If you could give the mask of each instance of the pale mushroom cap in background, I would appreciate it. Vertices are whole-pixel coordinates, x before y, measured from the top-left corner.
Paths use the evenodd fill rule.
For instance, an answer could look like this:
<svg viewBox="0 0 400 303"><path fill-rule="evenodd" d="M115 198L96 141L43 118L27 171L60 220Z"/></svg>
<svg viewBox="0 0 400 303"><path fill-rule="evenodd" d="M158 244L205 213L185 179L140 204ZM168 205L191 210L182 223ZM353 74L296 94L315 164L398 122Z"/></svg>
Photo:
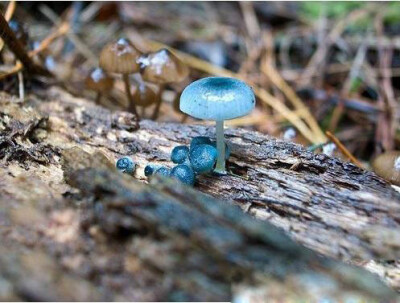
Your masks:
<svg viewBox="0 0 400 303"><path fill-rule="evenodd" d="M135 48L131 42L127 39L121 38L117 42L113 42L106 45L103 49L100 54L99 64L102 69L109 73L129 74L138 72L140 68L138 63L136 61L141 54L139 50Z"/></svg>
<svg viewBox="0 0 400 303"><path fill-rule="evenodd" d="M235 78L223 77L208 77L196 81L187 86L182 93L180 100L180 110L189 115L196 118L206 120L228 120L244 116L251 112L255 106L255 97L251 88L244 82Z"/></svg>

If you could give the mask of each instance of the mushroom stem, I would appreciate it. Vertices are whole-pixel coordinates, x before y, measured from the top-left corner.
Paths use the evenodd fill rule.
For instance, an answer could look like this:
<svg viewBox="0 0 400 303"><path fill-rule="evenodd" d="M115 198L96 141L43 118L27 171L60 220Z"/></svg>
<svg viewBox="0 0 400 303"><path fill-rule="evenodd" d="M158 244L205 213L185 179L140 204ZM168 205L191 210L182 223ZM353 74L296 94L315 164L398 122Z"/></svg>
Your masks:
<svg viewBox="0 0 400 303"><path fill-rule="evenodd" d="M185 123L187 120L189 116L188 115L183 113L182 115L181 122L181 123Z"/></svg>
<svg viewBox="0 0 400 303"><path fill-rule="evenodd" d="M95 101L96 104L100 104L101 99L102 95L101 92L97 92L97 93Z"/></svg>
<svg viewBox="0 0 400 303"><path fill-rule="evenodd" d="M125 88L129 104L129 110L133 112L133 113L137 118L139 121L139 116L137 112L135 103L130 91L130 87L129 76L128 74L123 74L123 79L125 86Z"/></svg>
<svg viewBox="0 0 400 303"><path fill-rule="evenodd" d="M219 174L226 174L225 165L225 151L224 130L224 121L222 120L217 120L216 123L216 140L217 145L218 157L215 170L213 171Z"/></svg>
<svg viewBox="0 0 400 303"><path fill-rule="evenodd" d="M156 120L158 117L160 108L162 101L162 93L164 90L165 89L165 85L164 84L160 84L159 89L157 95L157 103L154 111L152 117L153 120Z"/></svg>

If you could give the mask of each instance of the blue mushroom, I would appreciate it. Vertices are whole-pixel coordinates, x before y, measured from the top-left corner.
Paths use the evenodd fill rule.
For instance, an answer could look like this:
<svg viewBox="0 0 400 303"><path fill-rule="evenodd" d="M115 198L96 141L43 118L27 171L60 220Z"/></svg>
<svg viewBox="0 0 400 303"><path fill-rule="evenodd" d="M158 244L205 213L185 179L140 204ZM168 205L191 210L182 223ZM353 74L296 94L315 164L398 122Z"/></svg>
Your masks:
<svg viewBox="0 0 400 303"><path fill-rule="evenodd" d="M153 175L154 172L159 168L160 168L160 166L155 164L148 164L144 169L144 173L146 177Z"/></svg>
<svg viewBox="0 0 400 303"><path fill-rule="evenodd" d="M180 110L185 113L193 117L200 119L216 121L216 134L218 155L218 159L216 165L215 172L219 174L226 174L225 165L224 120L228 120L240 117L246 115L252 111L255 106L255 98L254 93L250 87L244 82L237 79L226 77L208 77L196 81L187 86L182 93L180 99Z"/></svg>
<svg viewBox="0 0 400 303"><path fill-rule="evenodd" d="M116 168L120 171L124 173L131 174L135 171L136 165L132 159L130 157L126 156L125 157L119 158L116 163Z"/></svg>
<svg viewBox="0 0 400 303"><path fill-rule="evenodd" d="M212 145L212 142L210 138L205 136L198 136L193 138L190 144L190 150L191 150L196 146L200 144L205 144Z"/></svg>
<svg viewBox="0 0 400 303"><path fill-rule="evenodd" d="M230 156L231 152L231 150L230 146L226 141L225 143L225 160L228 160ZM217 148L217 144L216 141L212 141L211 145L216 148Z"/></svg>
<svg viewBox="0 0 400 303"><path fill-rule="evenodd" d="M185 164L181 164L176 166L171 170L170 176L180 181L185 184L190 185L194 185L195 181L195 174L192 168L189 166Z"/></svg>
<svg viewBox="0 0 400 303"><path fill-rule="evenodd" d="M218 154L217 149L211 145L203 144L199 144L190 151L189 157L191 165L193 169L196 173L207 173L212 171L217 160Z"/></svg>
<svg viewBox="0 0 400 303"><path fill-rule="evenodd" d="M172 150L171 155L171 160L173 163L180 164L184 163L187 158L188 158L189 152L189 148L186 146L180 145L182 146L177 146Z"/></svg>
<svg viewBox="0 0 400 303"><path fill-rule="evenodd" d="M169 177L170 175L170 169L166 167L163 166L159 167L156 171L155 169L154 175L164 176L165 177Z"/></svg>
<svg viewBox="0 0 400 303"><path fill-rule="evenodd" d="M216 141L210 139L210 137L204 136L198 136L193 138L190 144L190 150L191 150L196 146L200 144L205 144L213 146L217 149L217 145ZM227 160L230 156L231 150L230 146L226 141L225 144L225 159Z"/></svg>

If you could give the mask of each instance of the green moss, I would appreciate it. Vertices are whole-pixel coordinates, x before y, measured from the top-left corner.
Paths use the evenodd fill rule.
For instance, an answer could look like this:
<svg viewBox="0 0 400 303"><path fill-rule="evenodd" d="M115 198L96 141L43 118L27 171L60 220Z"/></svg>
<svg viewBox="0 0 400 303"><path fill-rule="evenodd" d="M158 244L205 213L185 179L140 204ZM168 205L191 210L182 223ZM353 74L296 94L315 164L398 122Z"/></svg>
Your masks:
<svg viewBox="0 0 400 303"><path fill-rule="evenodd" d="M387 4L388 6L388 8L384 16L384 22L387 24L392 24L399 23L400 21L400 12L399 14L400 8L400 2L391 2Z"/></svg>
<svg viewBox="0 0 400 303"><path fill-rule="evenodd" d="M335 2L311 2L307 1L301 3L301 12L305 18L311 19L318 19L324 9L328 18L338 18L348 14L353 10L361 7L366 5L366 3L358 1L351 1L345 2L341 1Z"/></svg>
<svg viewBox="0 0 400 303"><path fill-rule="evenodd" d="M331 19L337 19L342 18L347 15L352 11L366 6L369 3L360 1L350 1L346 2L342 1L334 2L319 2L308 1L300 3L300 12L303 17L308 20L318 20L324 10L327 17ZM384 23L390 25L400 23L400 2L384 2L385 12L383 19ZM362 18L349 25L349 31L355 31L364 30L374 22L369 15Z"/></svg>

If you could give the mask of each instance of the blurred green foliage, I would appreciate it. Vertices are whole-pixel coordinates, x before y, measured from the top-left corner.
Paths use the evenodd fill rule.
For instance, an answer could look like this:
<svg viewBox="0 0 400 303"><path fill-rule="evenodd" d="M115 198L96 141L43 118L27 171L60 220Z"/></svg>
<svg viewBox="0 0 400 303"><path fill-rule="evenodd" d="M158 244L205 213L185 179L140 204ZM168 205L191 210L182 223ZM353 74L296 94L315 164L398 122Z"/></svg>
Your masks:
<svg viewBox="0 0 400 303"><path fill-rule="evenodd" d="M353 93L358 91L361 87L363 83L363 79L360 78L360 77L356 77L351 80L350 91L350 93Z"/></svg>
<svg viewBox="0 0 400 303"><path fill-rule="evenodd" d="M350 12L355 9L362 7L366 3L358 1L344 2L340 1L336 2L311 2L307 1L305 2L301 2L301 11L304 17L316 20L320 17L324 9L326 17L335 19L336 18L342 17Z"/></svg>
<svg viewBox="0 0 400 303"><path fill-rule="evenodd" d="M361 8L364 6L368 5L368 2L355 1L343 2L345 1L331 2L314 2L306 1L301 3L301 13L303 17L309 20L316 20L320 17L323 12L328 18L333 19L343 18L345 16L355 9ZM380 5L384 6L385 10L383 19L384 23L389 25L397 23L400 23L400 2L382 2ZM352 24L349 28L351 30L365 30L373 21L369 15L368 17L362 18Z"/></svg>
<svg viewBox="0 0 400 303"><path fill-rule="evenodd" d="M400 21L400 2L390 2L386 5L388 5L388 7L385 14L384 21L385 23L390 24L399 23Z"/></svg>

